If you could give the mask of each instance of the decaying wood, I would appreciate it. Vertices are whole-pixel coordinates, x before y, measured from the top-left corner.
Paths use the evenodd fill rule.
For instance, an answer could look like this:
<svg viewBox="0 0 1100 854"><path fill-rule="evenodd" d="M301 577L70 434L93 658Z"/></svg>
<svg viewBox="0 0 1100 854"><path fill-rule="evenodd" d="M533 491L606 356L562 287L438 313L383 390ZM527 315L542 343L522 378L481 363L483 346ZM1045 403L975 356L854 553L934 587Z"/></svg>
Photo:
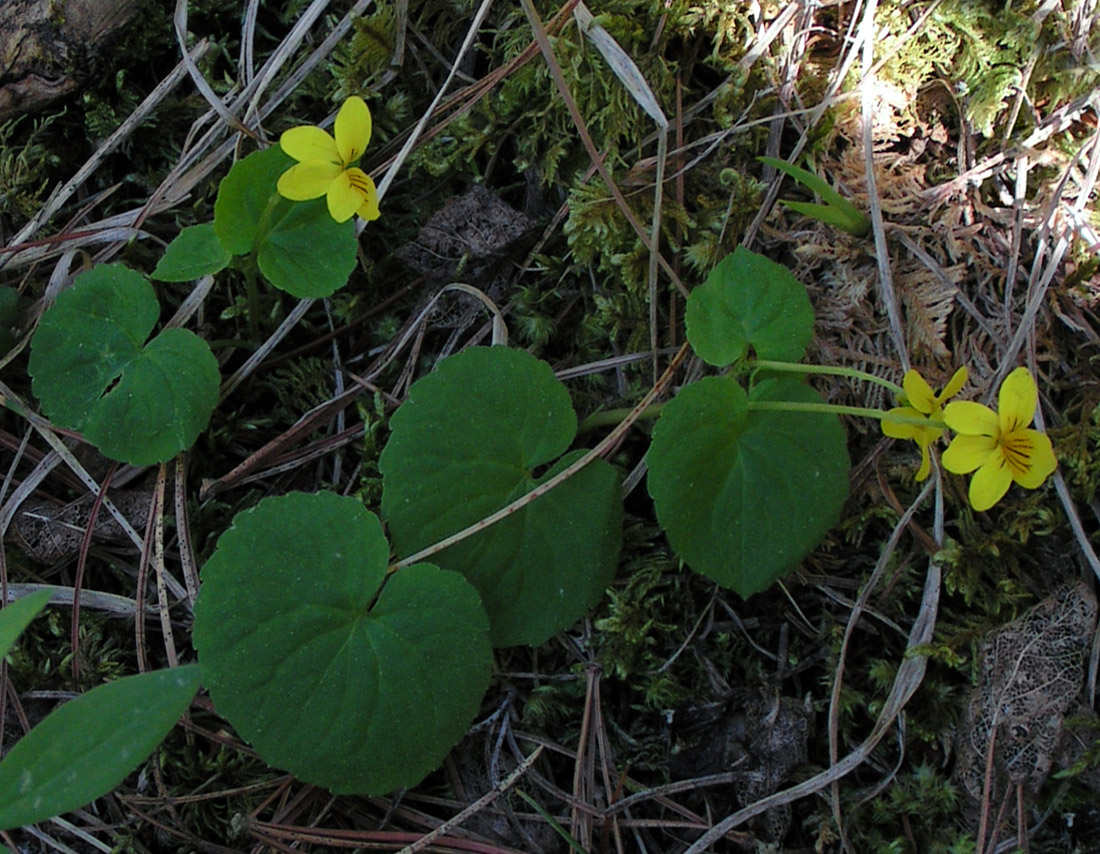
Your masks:
<svg viewBox="0 0 1100 854"><path fill-rule="evenodd" d="M4 0L0 5L0 120L41 110L53 102L78 90L96 70L100 56L141 8L144 0Z"/></svg>

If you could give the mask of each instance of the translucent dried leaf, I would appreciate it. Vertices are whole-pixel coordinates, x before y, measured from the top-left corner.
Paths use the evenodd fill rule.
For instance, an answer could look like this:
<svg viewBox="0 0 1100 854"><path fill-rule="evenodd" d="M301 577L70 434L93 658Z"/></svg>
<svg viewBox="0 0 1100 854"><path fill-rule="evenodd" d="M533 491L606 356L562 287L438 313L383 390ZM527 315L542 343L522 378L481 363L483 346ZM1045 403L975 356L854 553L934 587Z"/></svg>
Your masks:
<svg viewBox="0 0 1100 854"><path fill-rule="evenodd" d="M1015 621L989 634L982 645L978 684L974 688L958 730L959 765L957 771L967 793L975 800L983 799L989 746L993 743L993 777L990 802L996 804L1009 784L1022 785L1031 795L1038 791L1049 773L1061 735L1063 720L1081 690L1085 660L1097 616L1097 600L1085 583L1061 588Z"/></svg>

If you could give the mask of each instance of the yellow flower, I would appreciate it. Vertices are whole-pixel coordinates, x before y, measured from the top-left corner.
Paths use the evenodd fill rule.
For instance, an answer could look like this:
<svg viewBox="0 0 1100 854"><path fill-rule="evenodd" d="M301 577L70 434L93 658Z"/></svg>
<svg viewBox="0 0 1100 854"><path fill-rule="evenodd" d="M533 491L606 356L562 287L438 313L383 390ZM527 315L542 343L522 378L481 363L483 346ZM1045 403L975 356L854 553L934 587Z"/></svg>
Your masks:
<svg viewBox="0 0 1100 854"><path fill-rule="evenodd" d="M373 180L354 164L361 158L370 139L372 126L369 110L361 98L352 96L345 101L335 118L334 137L320 128L312 126L299 126L288 130L281 135L279 143L283 151L298 162L280 176L277 185L279 194L292 201L302 201L326 196L329 213L338 222L345 222L355 214L368 221L378 218L379 212L377 191Z"/></svg>
<svg viewBox="0 0 1100 854"><path fill-rule="evenodd" d="M1038 488L1057 466L1049 436L1026 426L1032 422L1038 401L1036 384L1030 372L1021 366L1009 374L1001 386L998 397L998 413L976 402L953 402L944 409L944 421L957 434L943 455L945 469L958 474L975 473L969 486L969 500L975 510L986 511L1003 497L1013 481L1028 489Z"/></svg>
<svg viewBox="0 0 1100 854"><path fill-rule="evenodd" d="M915 477L918 482L925 480L930 472L929 446L943 435L944 429L931 423L942 421L944 401L957 394L966 381L968 373L964 366L956 371L942 391L937 395L917 371L910 369L903 379L903 388L909 405L890 409L881 422L882 431L887 437L914 440L921 450L921 465ZM928 426L891 420L891 416L900 416L910 419L920 419L930 422Z"/></svg>

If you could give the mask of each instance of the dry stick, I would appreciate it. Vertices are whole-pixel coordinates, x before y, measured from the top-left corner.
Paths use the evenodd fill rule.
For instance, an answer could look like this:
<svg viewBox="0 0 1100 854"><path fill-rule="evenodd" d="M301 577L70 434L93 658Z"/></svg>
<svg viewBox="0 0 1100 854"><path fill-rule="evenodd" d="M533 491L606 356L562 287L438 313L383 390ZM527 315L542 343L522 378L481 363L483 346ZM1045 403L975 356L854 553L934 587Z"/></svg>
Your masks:
<svg viewBox="0 0 1100 854"><path fill-rule="evenodd" d="M80 591L79 596L75 596L73 588L47 584L27 583L13 583L8 585L4 602L8 604L42 590L51 590L50 604L72 607L74 602L78 602L82 610L94 610L114 617L135 618L137 613L135 600L125 596L97 591L85 590ZM145 615L151 615L152 611L146 608Z"/></svg>
<svg viewBox="0 0 1100 854"><path fill-rule="evenodd" d="M485 518L438 542L391 565L390 572L395 571L423 560L473 535L510 516L560 484L598 457L610 452L642 413L664 389L690 351L690 345L685 343L677 352L662 375L653 387L620 424L599 443L575 462L533 490Z"/></svg>
<svg viewBox="0 0 1100 854"><path fill-rule="evenodd" d="M616 767L615 760L602 713L601 682L596 680L594 707L596 715L596 724L595 729L597 744L600 753L604 790L607 794L608 803L612 802L621 789L626 774L621 775L617 785L612 783L611 769ZM617 853L624 854L622 835L618 816L605 814L603 818L603 831L601 835L601 845L603 850L607 849L606 839L609 829L614 835Z"/></svg>
<svg viewBox="0 0 1100 854"><path fill-rule="evenodd" d="M1015 355L1022 343L1022 336L1033 332L1033 322L1039 306L1068 246L1068 241L1063 233L1056 246L1046 270L1028 303L1028 308L1003 362L986 396L990 396L1015 360ZM1055 471L1054 476L1055 487L1080 550L1096 576L1100 579L1100 560L1082 523L1079 514L1060 471ZM1083 210L1095 185L1100 167L1100 131L1091 138L1093 149L1088 170L1074 207L1078 211ZM1053 209L1061 195L1072 168L1072 164L1057 189L1048 222L1053 216ZM1041 405L1036 409L1035 418L1036 427L1041 430L1046 429ZM1039 259L1038 254L1031 281L1037 278ZM1030 365L1034 373L1034 359L1029 359ZM1083 146L1079 153L1085 152Z"/></svg>
<svg viewBox="0 0 1100 854"><path fill-rule="evenodd" d="M596 670L590 667L586 674L586 684L585 699L575 760L572 790L573 806L571 811L570 824L573 837L577 839L583 848L590 848L592 836L592 819L588 811L580 811L577 805L589 803L584 790L591 793L593 780L593 760L594 756L590 742L590 733L592 721L594 684L597 677Z"/></svg>
<svg viewBox="0 0 1100 854"><path fill-rule="evenodd" d="M567 109L593 164L601 176L619 207L645 246L653 253L657 253L658 262L673 283L685 298L690 294L667 260L659 254L658 248L647 234L607 169L588 131L587 126L572 96L548 38L543 24L530 0L520 0L532 28L533 33Z"/></svg>
<svg viewBox="0 0 1100 854"><path fill-rule="evenodd" d="M917 510L921 506L935 484L939 483L938 479L930 479L896 524L869 578L852 608L845 629L833 683L828 714L829 762L835 765L839 759L839 730L840 696L844 675L847 648L860 616L865 609L870 596L880 580L903 534ZM838 828L843 828L839 788L835 782L831 789L832 811ZM841 836L847 848L847 838L842 829Z"/></svg>
<svg viewBox="0 0 1100 854"><path fill-rule="evenodd" d="M135 603L135 616L144 612L145 607L148 566L151 556L155 518L160 515L161 507L159 500L163 496L154 491L149 509L145 532L141 547L136 582ZM145 620L135 618L135 645L139 672L144 674L149 668L148 658L145 646Z"/></svg>
<svg viewBox="0 0 1100 854"><path fill-rule="evenodd" d="M515 785L519 778L538 760L544 748L540 745L513 770L508 777L476 801L417 841L401 850L398 854L415 854L425 848L438 838L490 804Z"/></svg>
<svg viewBox="0 0 1100 854"><path fill-rule="evenodd" d="M99 512L113 476L118 466L117 462L112 464L105 475L100 489L96 494L85 528L80 546L73 586L74 592L74 604L71 617L70 640L72 652L71 671L74 679L80 678L79 656L79 594L81 589L93 532L98 518Z"/></svg>
<svg viewBox="0 0 1100 854"><path fill-rule="evenodd" d="M1010 256L1005 278L1003 305L1003 322L1007 333L1012 334L1012 304L1019 264L1022 240L1024 214L1026 207L1026 189L1029 166L1029 158L1026 152L1020 154L1016 159L1016 175L1013 204L1014 210Z"/></svg>
<svg viewBox="0 0 1100 854"><path fill-rule="evenodd" d="M249 358L223 383L218 402L223 402L267 357L304 315L314 302L313 298L306 298L300 300L279 326Z"/></svg>
<svg viewBox="0 0 1100 854"><path fill-rule="evenodd" d="M169 604L165 580L166 572L164 557L164 520L165 492L167 472L167 463L160 463L156 484L156 516L154 521L153 563L156 576L156 582L161 628L169 667L178 667L178 657L174 641L174 635L169 614Z"/></svg>

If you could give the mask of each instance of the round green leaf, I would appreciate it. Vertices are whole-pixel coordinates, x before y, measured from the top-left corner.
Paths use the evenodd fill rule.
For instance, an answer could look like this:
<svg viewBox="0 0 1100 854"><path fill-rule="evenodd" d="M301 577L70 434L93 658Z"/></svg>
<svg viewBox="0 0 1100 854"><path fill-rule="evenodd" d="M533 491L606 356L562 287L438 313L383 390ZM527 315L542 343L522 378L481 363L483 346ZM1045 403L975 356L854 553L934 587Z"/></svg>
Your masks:
<svg viewBox="0 0 1100 854"><path fill-rule="evenodd" d="M233 255L245 254L252 251L260 230L261 220L268 209L279 201L276 185L279 176L293 165L294 161L282 152L277 145L264 150L254 152L234 164L227 175L220 183L215 205L214 228L220 244Z"/></svg>
<svg viewBox="0 0 1100 854"><path fill-rule="evenodd" d="M79 275L71 288L63 292L44 315L32 341L29 365L34 391L47 415L59 426L80 431L106 456L140 466L165 461L191 445L205 428L217 401L220 376L217 364L207 344L188 330L167 329L145 344L161 312L152 286L139 274L120 265L102 265Z"/></svg>
<svg viewBox="0 0 1100 854"><path fill-rule="evenodd" d="M549 472L536 474L536 470L558 458L568 448L576 433L576 420L567 391L547 364L518 349L472 348L440 362L435 371L412 385L408 399L391 418L392 434L379 462L384 478L382 507L397 553L409 555L475 523L527 493L576 459L579 452L559 460ZM596 460L556 488L500 522L433 556L440 566L462 573L478 589L490 618L492 643L497 646L538 644L577 621L600 597L613 576L621 543L622 507L618 475L604 460Z"/></svg>
<svg viewBox="0 0 1100 854"><path fill-rule="evenodd" d="M691 567L745 597L762 590L797 564L837 521L847 493L849 464L845 434L835 414L750 410L750 398L733 377L711 377L685 387L661 412L647 457L649 491L671 545ZM792 378L763 381L752 390L751 401L822 402L815 391Z"/></svg>
<svg viewBox="0 0 1100 854"><path fill-rule="evenodd" d="M805 288L786 267L739 246L712 270L705 283L694 290L688 298L685 320L688 339L699 356L712 365L723 367L747 356L750 347L760 359L796 362L801 359L812 336L814 316Z"/></svg>
<svg viewBox="0 0 1100 854"><path fill-rule="evenodd" d="M319 298L328 296L345 285L356 264L357 243L353 219L339 224L329 215L325 198L302 202L291 202L279 196L276 187L278 177L295 163L277 145L251 154L234 165L220 185L215 208L214 228L221 245L234 255L256 251L258 268L273 285L299 298Z"/></svg>
<svg viewBox="0 0 1100 854"><path fill-rule="evenodd" d="M301 779L341 793L380 794L419 782L464 734L489 683L492 662L487 617L475 590L460 576L428 564L409 566L386 578L389 548L378 519L356 500L329 493L295 494L266 499L236 517L203 569L201 591L195 607L194 641L215 706L271 765L285 768Z"/></svg>
<svg viewBox="0 0 1100 854"><path fill-rule="evenodd" d="M292 202L281 199L269 215L268 229L262 238L257 255L257 263L262 274L275 286L299 298L324 298L345 286L356 265L357 246L353 219L342 223L335 222L329 214L325 198L302 202Z"/></svg>
<svg viewBox="0 0 1100 854"><path fill-rule="evenodd" d="M155 280L174 282L189 281L223 270L229 263L232 256L221 244L216 235L213 224L208 223L184 228L167 247L151 276Z"/></svg>
<svg viewBox="0 0 1100 854"><path fill-rule="evenodd" d="M0 830L32 824L78 808L112 790L156 748L190 704L200 682L200 667L192 665L126 677L100 686L59 707L15 744L0 764Z"/></svg>

